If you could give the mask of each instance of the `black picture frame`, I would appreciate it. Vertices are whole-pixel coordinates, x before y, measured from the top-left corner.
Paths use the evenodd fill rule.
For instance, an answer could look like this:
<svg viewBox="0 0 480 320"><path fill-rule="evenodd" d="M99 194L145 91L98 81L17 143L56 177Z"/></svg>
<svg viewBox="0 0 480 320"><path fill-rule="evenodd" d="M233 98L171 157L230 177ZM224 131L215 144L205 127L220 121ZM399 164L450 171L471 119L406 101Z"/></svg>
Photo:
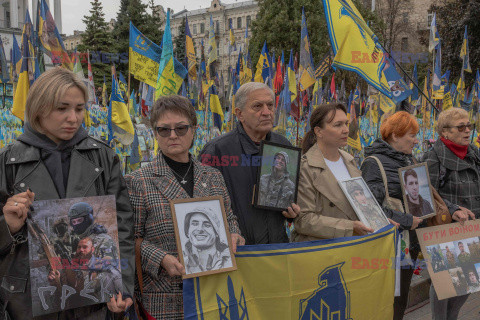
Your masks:
<svg viewBox="0 0 480 320"><path fill-rule="evenodd" d="M256 183L254 189L252 202L253 206L257 208L277 211L281 212L286 210L292 203L297 203L298 186L300 165L301 153L301 148L294 147L267 141L262 141L260 147L260 161L258 165ZM268 172L266 168L274 167L275 155L283 151L288 156L288 160L283 156L286 163L285 165L286 169L289 174L289 179L291 183L285 182L283 183L279 192L285 187L285 183L289 184L293 183L294 187L293 195L288 195L288 198L282 197L277 197L276 206L266 203L267 200L263 198L264 196L264 189L268 189L269 184L265 185L265 180L269 177L261 178L265 175L271 176L271 168ZM252 165L258 162L252 160ZM294 168L294 173L290 172ZM292 201L287 201L289 197ZM278 202L282 200L283 204Z"/></svg>

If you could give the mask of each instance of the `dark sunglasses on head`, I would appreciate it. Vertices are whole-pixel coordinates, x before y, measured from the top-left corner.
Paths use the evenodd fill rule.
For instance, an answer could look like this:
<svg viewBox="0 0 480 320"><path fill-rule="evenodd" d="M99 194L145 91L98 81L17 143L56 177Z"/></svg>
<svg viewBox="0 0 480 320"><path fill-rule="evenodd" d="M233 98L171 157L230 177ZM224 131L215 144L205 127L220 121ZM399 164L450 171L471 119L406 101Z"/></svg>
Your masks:
<svg viewBox="0 0 480 320"><path fill-rule="evenodd" d="M192 126L190 125L180 125L174 128L162 127L156 127L156 130L158 134L162 137L168 137L171 135L171 131L173 131L174 130L176 135L180 137L180 136L184 136L188 131L188 129Z"/></svg>
<svg viewBox="0 0 480 320"><path fill-rule="evenodd" d="M457 126L448 126L445 128L458 128L456 129L460 132L464 132L467 127L470 131L473 130L474 126L474 124L470 123L466 124L465 124Z"/></svg>

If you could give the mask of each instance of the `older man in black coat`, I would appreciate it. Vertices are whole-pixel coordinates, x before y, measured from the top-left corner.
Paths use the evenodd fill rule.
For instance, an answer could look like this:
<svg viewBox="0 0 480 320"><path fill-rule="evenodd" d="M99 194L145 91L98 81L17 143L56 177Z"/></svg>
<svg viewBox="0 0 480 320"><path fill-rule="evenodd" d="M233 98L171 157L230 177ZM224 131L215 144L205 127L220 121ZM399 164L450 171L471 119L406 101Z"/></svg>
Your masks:
<svg viewBox="0 0 480 320"><path fill-rule="evenodd" d="M275 110L274 94L268 86L262 83L251 82L241 86L235 96L236 109L235 113L239 122L235 129L209 142L200 153L200 159L203 164L213 166L220 170L225 180L231 198L233 212L238 218L240 228L247 244L259 244L288 242L285 225L285 218L294 219L301 210L296 204L292 204L281 216L279 212L252 207L253 188L257 180L257 168L261 165L260 150L260 142L264 140L285 145L291 146L290 142L284 137L271 131L273 127L274 114Z"/></svg>

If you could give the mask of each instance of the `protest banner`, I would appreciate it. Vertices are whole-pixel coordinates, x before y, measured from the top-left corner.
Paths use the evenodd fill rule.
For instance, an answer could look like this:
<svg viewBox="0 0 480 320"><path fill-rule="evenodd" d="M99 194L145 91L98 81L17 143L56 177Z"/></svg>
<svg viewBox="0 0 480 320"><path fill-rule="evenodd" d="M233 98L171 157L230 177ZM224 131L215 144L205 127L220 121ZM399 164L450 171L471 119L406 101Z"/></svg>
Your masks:
<svg viewBox="0 0 480 320"><path fill-rule="evenodd" d="M466 221L463 226L457 223L418 229L416 230L422 252L427 262L427 268L438 297L440 300L452 297L480 291L479 272L480 274L480 220Z"/></svg>
<svg viewBox="0 0 480 320"><path fill-rule="evenodd" d="M307 242L248 246L241 246L237 248L236 258L238 270L229 272L184 280L184 319L278 319L364 319L377 320L392 319L393 310L395 270L393 266L397 236L397 230L390 224L376 233L364 236L323 240Z"/></svg>

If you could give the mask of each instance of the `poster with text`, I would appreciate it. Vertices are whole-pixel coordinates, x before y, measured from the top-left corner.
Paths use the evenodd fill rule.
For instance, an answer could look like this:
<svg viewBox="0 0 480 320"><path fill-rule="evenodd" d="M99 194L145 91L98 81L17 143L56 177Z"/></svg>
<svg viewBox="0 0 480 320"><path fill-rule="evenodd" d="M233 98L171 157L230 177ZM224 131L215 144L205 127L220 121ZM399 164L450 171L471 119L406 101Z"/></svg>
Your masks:
<svg viewBox="0 0 480 320"><path fill-rule="evenodd" d="M115 196L92 197L34 201L33 209L27 221L29 242L29 254L33 316L37 316L99 303L103 303L109 300L111 295L122 290L121 263L119 251Z"/></svg>
<svg viewBox="0 0 480 320"><path fill-rule="evenodd" d="M426 260L427 266L430 276L438 297L441 300L455 296L459 296L480 291L480 226L480 220L466 221L463 226L458 223L449 224L426 228L421 228L416 230L423 254Z"/></svg>

